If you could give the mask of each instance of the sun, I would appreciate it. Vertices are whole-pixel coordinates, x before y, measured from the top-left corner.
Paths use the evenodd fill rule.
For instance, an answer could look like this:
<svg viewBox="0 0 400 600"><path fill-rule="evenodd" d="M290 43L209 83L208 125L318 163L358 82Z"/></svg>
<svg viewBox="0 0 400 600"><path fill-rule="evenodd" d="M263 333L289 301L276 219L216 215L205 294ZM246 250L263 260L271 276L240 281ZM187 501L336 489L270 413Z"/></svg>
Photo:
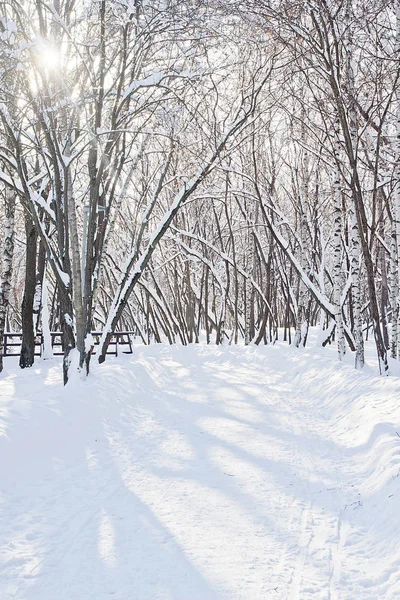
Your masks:
<svg viewBox="0 0 400 600"><path fill-rule="evenodd" d="M55 44L49 40L42 38L36 42L34 49L35 61L38 67L50 73L57 72L60 68L61 60L61 56L59 48Z"/></svg>

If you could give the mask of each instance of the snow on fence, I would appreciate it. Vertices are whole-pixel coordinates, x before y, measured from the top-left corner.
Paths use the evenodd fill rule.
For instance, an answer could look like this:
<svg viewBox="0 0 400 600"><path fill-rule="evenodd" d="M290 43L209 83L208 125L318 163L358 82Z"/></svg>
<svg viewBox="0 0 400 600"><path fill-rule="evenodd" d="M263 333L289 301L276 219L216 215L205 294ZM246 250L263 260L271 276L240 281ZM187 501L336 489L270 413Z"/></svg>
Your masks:
<svg viewBox="0 0 400 600"><path fill-rule="evenodd" d="M115 332L112 337L107 351L107 355L111 355L118 356L119 351L125 354L132 354L132 340L135 336L135 332L129 331ZM21 352L22 336L22 332L4 332L3 357L12 356L20 356ZM62 332L51 332L51 343L54 356L63 356L62 343ZM38 333L35 337L35 356L41 356L42 354L44 340L42 333ZM102 334L102 332L91 332L93 337L95 346L99 345Z"/></svg>

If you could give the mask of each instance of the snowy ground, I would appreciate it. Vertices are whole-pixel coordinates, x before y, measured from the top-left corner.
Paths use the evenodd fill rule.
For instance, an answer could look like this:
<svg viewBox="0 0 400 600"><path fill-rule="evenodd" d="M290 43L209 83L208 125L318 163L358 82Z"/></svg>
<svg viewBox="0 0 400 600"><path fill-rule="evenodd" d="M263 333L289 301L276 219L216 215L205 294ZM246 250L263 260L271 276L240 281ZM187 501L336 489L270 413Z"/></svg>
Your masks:
<svg viewBox="0 0 400 600"><path fill-rule="evenodd" d="M400 596L400 378L377 378L372 367L364 373L355 372L350 365L336 363L334 350L298 350L282 347L238 348L152 346L136 348L135 355L106 362L86 381L62 388L59 361L46 361L23 373L7 358L8 370L0 380L0 600L323 600L393 600Z"/></svg>

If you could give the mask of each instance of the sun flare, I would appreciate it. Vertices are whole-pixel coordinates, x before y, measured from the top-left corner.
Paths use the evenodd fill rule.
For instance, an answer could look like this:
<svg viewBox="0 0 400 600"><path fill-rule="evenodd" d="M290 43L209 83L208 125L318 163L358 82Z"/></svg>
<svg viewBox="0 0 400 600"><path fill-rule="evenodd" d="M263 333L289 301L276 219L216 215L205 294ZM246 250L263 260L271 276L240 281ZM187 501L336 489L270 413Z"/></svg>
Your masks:
<svg viewBox="0 0 400 600"><path fill-rule="evenodd" d="M49 41L43 39L38 42L35 48L35 52L37 65L41 68L46 70L50 72L56 72L60 67L60 61L61 57L60 52L56 45Z"/></svg>

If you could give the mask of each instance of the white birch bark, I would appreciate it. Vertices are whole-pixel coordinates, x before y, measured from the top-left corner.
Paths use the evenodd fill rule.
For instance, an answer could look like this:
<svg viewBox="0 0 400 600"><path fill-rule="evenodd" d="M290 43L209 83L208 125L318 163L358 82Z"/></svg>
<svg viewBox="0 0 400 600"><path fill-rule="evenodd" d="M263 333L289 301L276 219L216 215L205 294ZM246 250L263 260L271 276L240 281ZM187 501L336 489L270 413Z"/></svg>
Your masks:
<svg viewBox="0 0 400 600"><path fill-rule="evenodd" d="M15 206L16 202L15 193L7 187L5 190L5 217L4 240L4 245L1 270L0 289L0 373L3 369L3 346L5 325L11 287L12 268L14 249L14 234Z"/></svg>
<svg viewBox="0 0 400 600"><path fill-rule="evenodd" d="M51 340L51 335L49 323L48 296L47 278L46 271L46 265L45 270L43 278L42 293L42 318L41 316L42 324L42 332L43 338L42 353L42 357L44 360L53 358L53 352Z"/></svg>
<svg viewBox="0 0 400 600"><path fill-rule="evenodd" d="M336 332L339 360L342 360L346 351L341 301L342 273L342 196L341 175L339 167L339 163L341 154L341 147L339 139L340 124L337 124L334 143L335 163L332 180L333 194L333 220L334 222L333 233L333 303L335 312Z"/></svg>
<svg viewBox="0 0 400 600"><path fill-rule="evenodd" d="M399 329L398 325L399 309L399 295L398 252L395 220L393 218L391 236L390 258L389 281L391 314L391 357L398 360L399 354Z"/></svg>
<svg viewBox="0 0 400 600"><path fill-rule="evenodd" d="M361 299L360 272L361 243L358 228L357 220L352 200L349 213L350 215L351 246L351 264L353 312L354 322L354 335L356 352L355 355L355 369L362 369L364 365L364 342L362 330Z"/></svg>
<svg viewBox="0 0 400 600"><path fill-rule="evenodd" d="M360 235L356 211L355 198L353 193L350 203L350 207L351 255L352 294L353 304L354 328L355 347L356 345L355 366L356 369L362 369L364 365L364 343L362 329L361 298L360 261L362 251ZM353 45L351 15L351 0L347 0L345 18L346 33L345 37L346 51L346 79L348 114L348 125L352 148L352 156L356 161L357 151L356 145L357 135L357 123L356 110L354 102L355 96L355 90L353 60Z"/></svg>
<svg viewBox="0 0 400 600"><path fill-rule="evenodd" d="M303 144L303 154L301 178L300 205L300 253L299 260L302 270L307 271L307 266L306 248L310 241L307 234L308 224L306 210L309 194L309 154L307 148L307 139L304 121L306 117L304 109L302 112L302 131L301 135ZM309 325L307 311L308 295L308 291L302 279L300 277L299 286L299 294L296 318L296 329L293 343L296 347L305 346L307 338Z"/></svg>
<svg viewBox="0 0 400 600"><path fill-rule="evenodd" d="M399 358L399 310L400 300L399 296L400 268L400 166L400 91L397 87L396 98L396 134L394 152L395 157L393 199L393 212L394 228L392 238L391 259L392 263L391 276L391 291L392 325L391 354L393 358ZM396 58L400 58L400 0L396 0L396 37L395 54Z"/></svg>
<svg viewBox="0 0 400 600"><path fill-rule="evenodd" d="M252 299L252 291L251 278L249 277L244 280L245 306L245 318L244 341L246 346L250 344L251 340L251 321L252 309L251 305ZM248 227L246 237L247 252L246 255L246 271L251 274L254 269L254 242L251 230L255 228L250 223L250 219L247 219L247 225Z"/></svg>
<svg viewBox="0 0 400 600"><path fill-rule="evenodd" d="M72 262L72 284L75 325L76 329L76 340L77 346L80 356L79 364L82 369L85 358L85 351L84 336L85 338L84 325L82 288L81 257L80 248L80 243L77 224L76 209L73 191L73 185L70 168L67 166L64 171L65 175L65 192L68 211L68 222L70 238L70 243ZM69 155L68 149L65 155Z"/></svg>

